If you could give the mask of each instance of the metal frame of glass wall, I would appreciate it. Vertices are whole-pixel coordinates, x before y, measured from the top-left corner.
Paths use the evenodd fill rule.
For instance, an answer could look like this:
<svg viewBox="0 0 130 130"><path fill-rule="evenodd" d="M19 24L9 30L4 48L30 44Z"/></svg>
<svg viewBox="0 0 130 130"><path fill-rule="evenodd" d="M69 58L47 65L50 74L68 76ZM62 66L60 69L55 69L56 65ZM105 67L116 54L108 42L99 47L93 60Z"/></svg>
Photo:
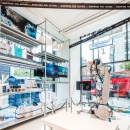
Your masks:
<svg viewBox="0 0 130 130"><path fill-rule="evenodd" d="M122 43L123 45L122 51L124 48L124 52L126 52L122 54L123 56L123 60L115 60L114 54L113 52L113 56L114 58L108 62L103 62L103 64L109 64L111 65L113 69L112 68L112 73L116 73L115 68L116 64L118 66L117 64L121 65L119 64L121 64L130 62L129 51L129 43L130 45L129 36L129 28L130 24L129 26L130 21L122 25L121 26L126 29L125 30L124 32L126 32L119 35L123 35L122 37L126 40L124 41L126 42ZM100 36L101 36L103 36L101 35L98 37L97 37L85 43L81 44L80 45L80 66L81 64L80 69L80 78L81 80L85 80L85 78L84 78L82 73L83 69L87 68L87 65L83 64L82 63L83 54L82 56L83 48L83 44L86 44L91 41L91 44L94 44L94 40L96 39L100 39ZM93 49L94 50L91 50L92 57L90 58L93 60L95 59L95 55L97 55L96 59L97 58L101 58L99 56L99 52L100 48L97 48L97 50ZM130 107L130 102L128 100L129 104L128 104L129 106L126 108L129 108ZM121 44L119 43L115 42L117 43L115 44ZM116 58L119 59L121 58ZM112 39L113 41L113 38ZM87 55L87 52L86 53ZM89 53L90 55L90 52Z"/></svg>

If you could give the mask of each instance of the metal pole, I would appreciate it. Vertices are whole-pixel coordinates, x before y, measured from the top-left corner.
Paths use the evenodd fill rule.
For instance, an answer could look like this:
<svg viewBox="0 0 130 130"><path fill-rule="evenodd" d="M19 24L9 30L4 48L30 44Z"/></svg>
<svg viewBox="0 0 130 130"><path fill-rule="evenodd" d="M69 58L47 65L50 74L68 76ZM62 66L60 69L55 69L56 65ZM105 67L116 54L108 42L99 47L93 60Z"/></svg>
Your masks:
<svg viewBox="0 0 130 130"><path fill-rule="evenodd" d="M32 104L31 93L30 91L30 107Z"/></svg>
<svg viewBox="0 0 130 130"><path fill-rule="evenodd" d="M71 53L70 52L70 48L69 50L69 106L70 108L70 104L71 92L71 82L70 84L71 76L70 78L71 74L71 67L70 66L71 66L70 62L71 64L70 59ZM69 46L70 44L70 38L69 40Z"/></svg>
<svg viewBox="0 0 130 130"><path fill-rule="evenodd" d="M52 104L52 114L54 114L54 104Z"/></svg>
<svg viewBox="0 0 130 130"><path fill-rule="evenodd" d="M72 96L71 98L71 114L72 112Z"/></svg>
<svg viewBox="0 0 130 130"><path fill-rule="evenodd" d="M45 99L44 108L44 115L46 118L46 59L47 61L46 54L46 18L45 21L45 73L44 86Z"/></svg>
<svg viewBox="0 0 130 130"><path fill-rule="evenodd" d="M66 100L66 113L67 111L67 104L68 106L67 98Z"/></svg>

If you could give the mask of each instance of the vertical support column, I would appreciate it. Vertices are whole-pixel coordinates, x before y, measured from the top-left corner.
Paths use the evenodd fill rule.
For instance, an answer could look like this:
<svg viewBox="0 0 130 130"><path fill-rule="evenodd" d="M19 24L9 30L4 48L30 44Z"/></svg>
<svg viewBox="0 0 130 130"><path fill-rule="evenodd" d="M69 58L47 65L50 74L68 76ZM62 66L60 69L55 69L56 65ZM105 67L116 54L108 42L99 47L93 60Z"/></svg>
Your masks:
<svg viewBox="0 0 130 130"><path fill-rule="evenodd" d="M69 48L69 106L70 108L71 100L70 102L71 94L71 82L70 84L71 80L71 66L70 62L71 64L70 59L71 55L70 50ZM69 40L69 46L70 44L70 38Z"/></svg>
<svg viewBox="0 0 130 130"><path fill-rule="evenodd" d="M32 104L31 92L30 93L30 106L32 105L31 102Z"/></svg>
<svg viewBox="0 0 130 130"><path fill-rule="evenodd" d="M126 23L126 55L127 55L125 60L128 60L129 59L128 54L128 50L129 52L128 47L129 49L128 42L128 23Z"/></svg>
<svg viewBox="0 0 130 130"><path fill-rule="evenodd" d="M71 98L71 114L72 112L72 96Z"/></svg>
<svg viewBox="0 0 130 130"><path fill-rule="evenodd" d="M32 78L31 75L32 70L30 68L30 80ZM30 52L32 52L32 48L30 48ZM27 53L27 52L26 51L26 53Z"/></svg>
<svg viewBox="0 0 130 130"><path fill-rule="evenodd" d="M82 81L82 42L80 45L80 81ZM81 95L82 97L81 89L80 92L80 102L82 102L81 99ZM82 37L80 37L80 41L82 41Z"/></svg>
<svg viewBox="0 0 130 130"><path fill-rule="evenodd" d="M52 126L51 128L50 126L50 130L53 130Z"/></svg>
<svg viewBox="0 0 130 130"><path fill-rule="evenodd" d="M44 130L46 130L46 124L44 124Z"/></svg>
<svg viewBox="0 0 130 130"><path fill-rule="evenodd" d="M47 59L46 54L46 18L45 21L45 73L44 86L45 99L44 108L44 115L46 118L46 63Z"/></svg>
<svg viewBox="0 0 130 130"><path fill-rule="evenodd" d="M68 103L66 98L66 113L67 111L68 107Z"/></svg>
<svg viewBox="0 0 130 130"><path fill-rule="evenodd" d="M92 60L94 60L94 48L92 51ZM94 44L94 40L93 39L92 44Z"/></svg>

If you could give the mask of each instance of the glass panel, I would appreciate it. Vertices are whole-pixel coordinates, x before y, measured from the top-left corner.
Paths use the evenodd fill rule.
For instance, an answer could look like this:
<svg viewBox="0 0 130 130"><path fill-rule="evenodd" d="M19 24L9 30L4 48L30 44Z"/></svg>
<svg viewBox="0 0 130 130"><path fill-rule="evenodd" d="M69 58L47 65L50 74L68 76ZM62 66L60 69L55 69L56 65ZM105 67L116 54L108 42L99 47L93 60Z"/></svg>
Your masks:
<svg viewBox="0 0 130 130"><path fill-rule="evenodd" d="M112 34L109 36L113 38L113 40L114 54L113 53L114 59L114 61L117 61L126 60L126 56L127 52L126 47L126 39L125 41L126 33L126 25L127 24L123 25L113 30L115 33L116 34Z"/></svg>
<svg viewBox="0 0 130 130"><path fill-rule="evenodd" d="M100 44L99 43L105 44L106 41L110 44L107 46L102 47L102 45L100 48L94 49L94 59L98 59L96 58L102 59L102 60L104 63L117 61L126 60L127 49L126 48L126 24L124 25L119 27L100 36L94 40L95 45L96 44ZM130 48L130 44L129 43L128 49Z"/></svg>
<svg viewBox="0 0 130 130"><path fill-rule="evenodd" d="M109 101L108 101L110 106L118 107L129 108L130 106L130 62L124 62L122 63L121 63L107 64L112 67L112 70L110 74L110 88L109 97ZM95 100L96 97L95 96L100 92L96 90L96 88L95 83L87 68L88 67L82 67L82 80L85 81L91 81L92 85L91 86L91 98Z"/></svg>
<svg viewBox="0 0 130 130"><path fill-rule="evenodd" d="M87 61L91 61L92 59L92 52L89 48L89 45L93 43L91 42L93 41L82 44L82 65L86 65Z"/></svg>
<svg viewBox="0 0 130 130"><path fill-rule="evenodd" d="M98 58L102 60L105 65L108 65L112 67L112 69L110 75L110 85L109 100L108 102L110 106L117 107L126 108L130 109L130 61L127 62L107 64L107 63L111 62L115 62L120 61L127 60L127 51L128 49L128 59L130 59L130 23L128 23L128 47L127 49L126 31L126 24L123 25L98 37L94 39L94 44L103 42L108 41L111 43L110 45L94 49L94 59ZM82 67L82 80L85 81L91 81L92 85L91 86L91 99L94 100L96 99L96 96L100 94L100 92L96 90L96 87L95 82L90 73L87 67ZM92 50L88 50L92 56L86 57L86 59L85 64L87 60L87 59L92 60L93 55L92 54ZM83 56L87 53L83 45L81 49L84 50L84 54L82 50L82 56ZM84 60L85 59L82 59L82 63ZM84 99L85 99L86 102L86 96Z"/></svg>
<svg viewBox="0 0 130 130"><path fill-rule="evenodd" d="M110 96L109 100L109 104L113 106L118 107L129 108L130 106L130 62L124 62L122 63L115 63L114 66L114 71L116 72L111 72L110 77L111 75L110 82L110 91L109 96ZM113 66L112 64L111 66Z"/></svg>
<svg viewBox="0 0 130 130"><path fill-rule="evenodd" d="M128 32L128 59L130 59L130 21L128 24L127 22L128 28L127 27ZM126 36L125 39L126 41Z"/></svg>

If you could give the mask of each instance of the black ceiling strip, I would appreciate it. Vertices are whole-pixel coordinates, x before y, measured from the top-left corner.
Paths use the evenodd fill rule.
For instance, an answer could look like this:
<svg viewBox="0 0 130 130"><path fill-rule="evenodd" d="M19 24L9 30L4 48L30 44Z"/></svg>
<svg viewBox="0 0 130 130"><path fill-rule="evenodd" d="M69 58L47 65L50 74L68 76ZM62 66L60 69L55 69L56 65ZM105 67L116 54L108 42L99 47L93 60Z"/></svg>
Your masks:
<svg viewBox="0 0 130 130"><path fill-rule="evenodd" d="M95 38L101 35L114 29L130 21L130 17L126 19L119 22L115 24L100 31L90 36L85 39L79 41L69 46L69 48L72 48L83 43L93 39L94 38Z"/></svg>
<svg viewBox="0 0 130 130"><path fill-rule="evenodd" d="M122 3L119 4L115 3L69 3L53 2L44 2L28 1L11 1L13 0L7 1L1 0L0 4L6 6L21 7L26 7L41 8L48 8L63 9L88 9L93 10L91 9L99 10L103 10L101 9L106 10L104 9L108 10L113 9L120 10L124 9L122 10L130 9L130 4Z"/></svg>

